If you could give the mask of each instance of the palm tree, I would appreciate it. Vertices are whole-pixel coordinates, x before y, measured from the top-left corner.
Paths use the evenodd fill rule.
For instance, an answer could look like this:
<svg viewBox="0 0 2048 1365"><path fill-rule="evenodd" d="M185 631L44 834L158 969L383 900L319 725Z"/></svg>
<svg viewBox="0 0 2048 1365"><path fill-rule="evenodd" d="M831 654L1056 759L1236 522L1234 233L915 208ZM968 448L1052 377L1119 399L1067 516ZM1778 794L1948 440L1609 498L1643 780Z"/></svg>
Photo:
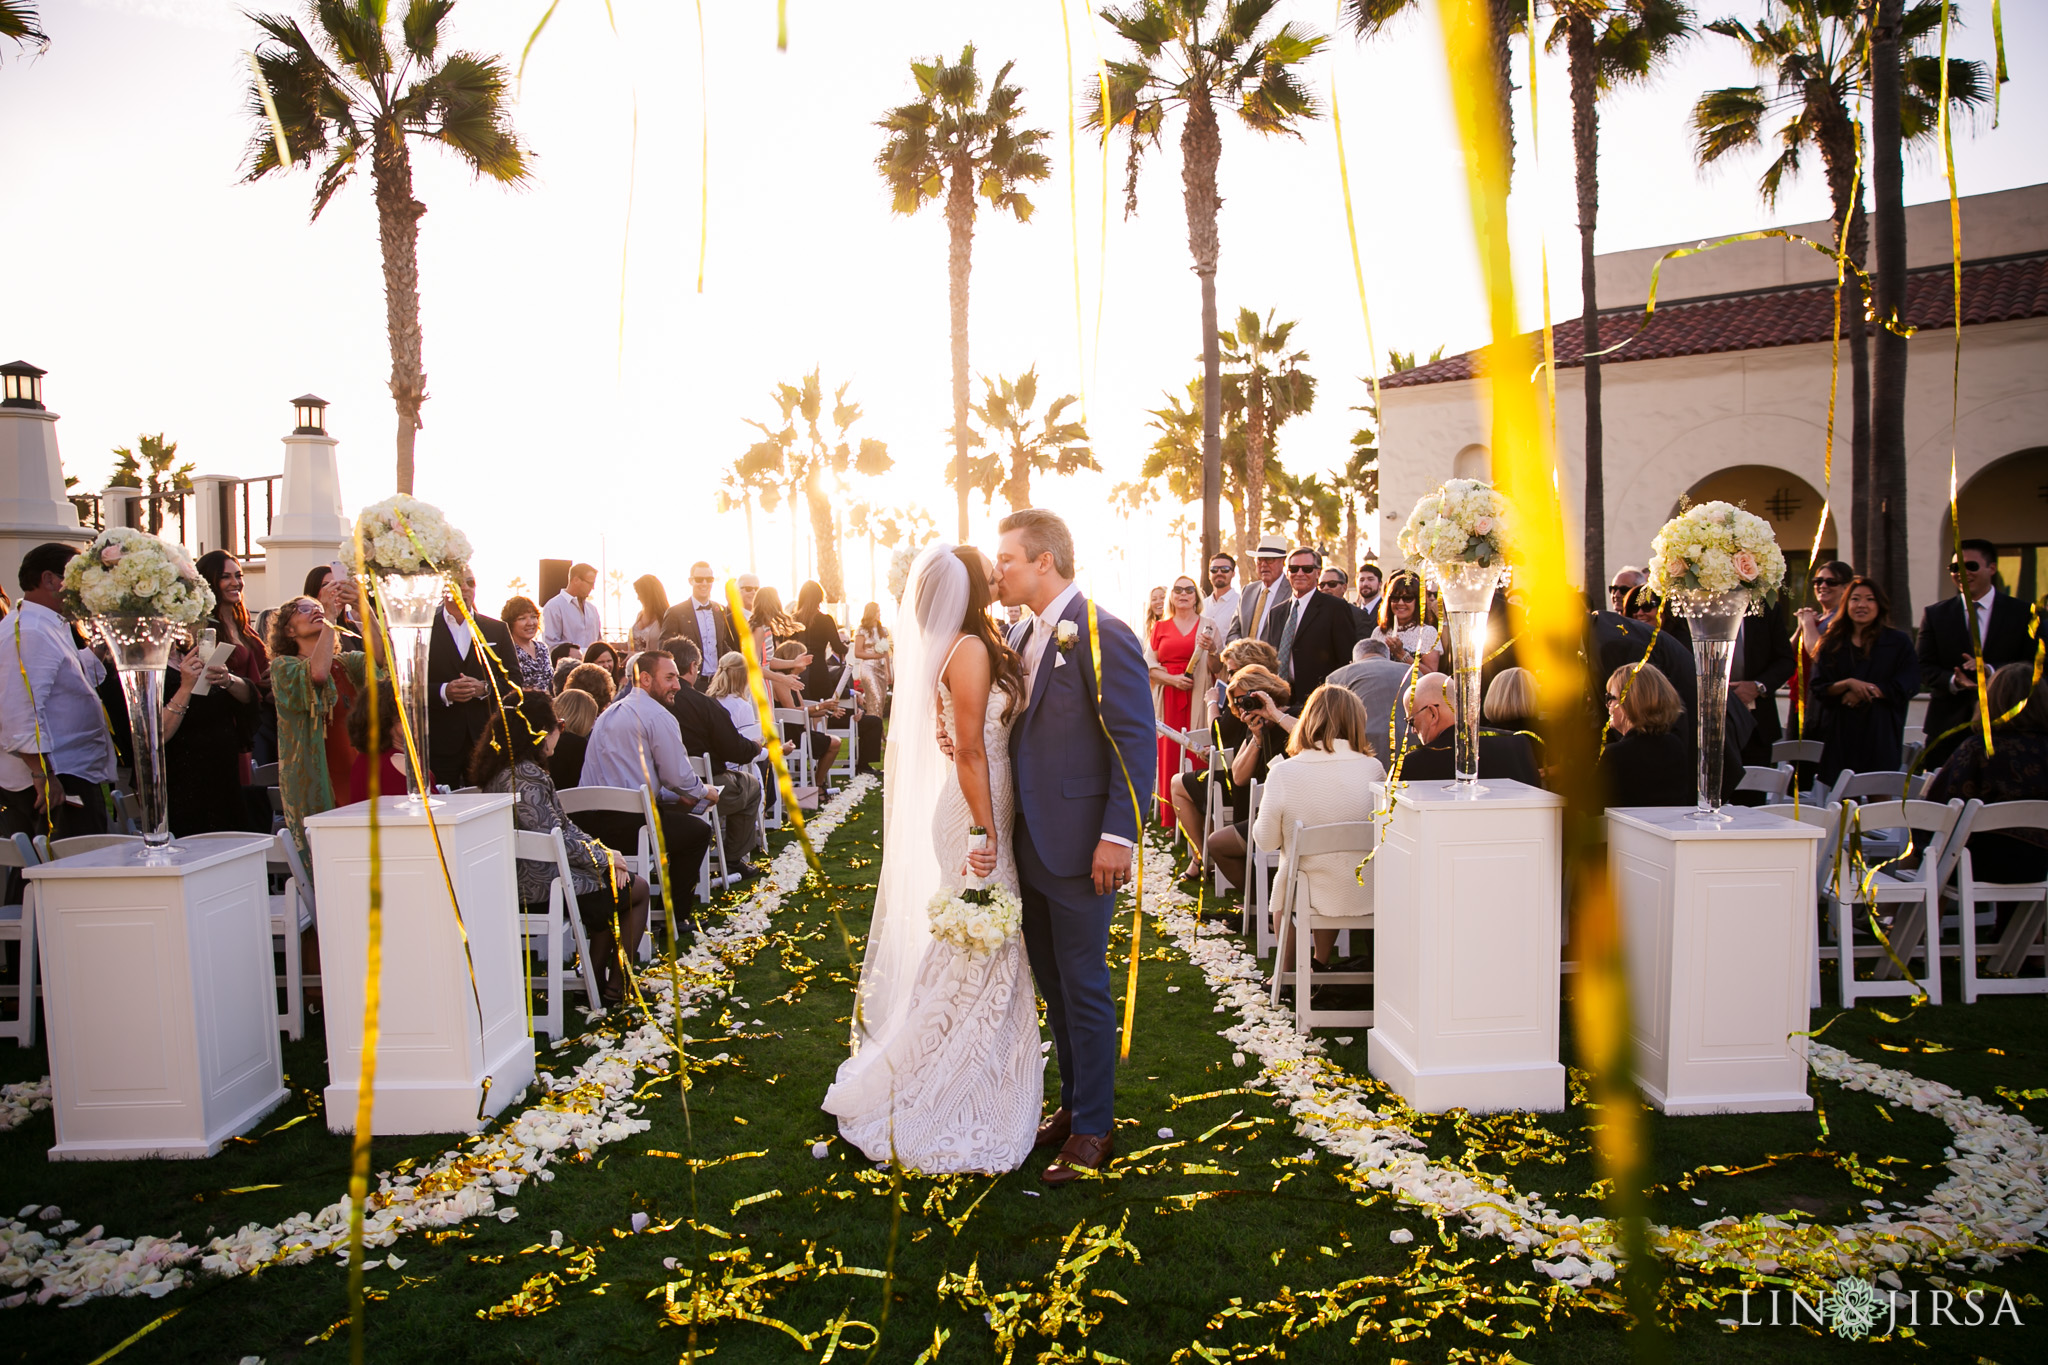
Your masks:
<svg viewBox="0 0 2048 1365"><path fill-rule="evenodd" d="M889 134L875 164L892 193L892 210L906 216L943 195L949 236L949 298L951 326L954 469L960 543L968 538L969 462L969 280L977 193L996 209L1011 212L1021 223L1029 220L1034 206L1019 186L1048 178L1051 161L1039 148L1051 133L1016 126L1023 117L1020 88L1006 81L1014 63L1003 64L982 100L983 82L975 67L975 47L968 43L954 65L940 58L910 64L920 98L892 110L877 124Z"/></svg>
<svg viewBox="0 0 2048 1365"><path fill-rule="evenodd" d="M171 495L193 491L190 476L195 466L191 461L176 466L177 443L165 441L163 434L139 436L135 447L116 447L113 451L117 458L115 468L108 480L108 487L129 487L143 490L148 533L160 534L163 524L163 504Z"/></svg>
<svg viewBox="0 0 2048 1365"><path fill-rule="evenodd" d="M1032 472L1067 475L1081 469L1101 470L1089 445L1084 422L1060 420L1065 410L1079 400L1070 393L1051 402L1034 432L1031 410L1037 402L1038 382L1034 367L1017 379L984 377L986 400L971 410L1001 449L972 463L971 476L989 504L1000 486L1013 512L1031 506L1030 487Z"/></svg>
<svg viewBox="0 0 2048 1365"><path fill-rule="evenodd" d="M1333 481L1343 506L1345 567L1347 574L1355 572L1359 562L1358 533L1361 512L1368 521L1376 517L1379 504L1379 470L1376 432L1369 428L1360 428L1351 438L1351 451L1342 470Z"/></svg>
<svg viewBox="0 0 2048 1365"><path fill-rule="evenodd" d="M1327 39L1290 21L1260 36L1277 0L1132 0L1125 8L1105 7L1101 16L1133 50L1131 59L1110 61L1089 87L1087 125L1104 131L1119 127L1127 138L1126 217L1135 212L1137 173L1146 142L1158 145L1171 110L1183 111L1181 138L1183 193L1190 248L1201 291L1203 378L1201 494L1204 562L1219 548L1223 473L1221 368L1215 290L1219 246L1217 173L1222 148L1217 104L1229 106L1246 126L1258 133L1299 135L1299 124L1320 115L1299 68L1322 48Z"/></svg>
<svg viewBox="0 0 2048 1365"><path fill-rule="evenodd" d="M758 573L753 513L756 496L761 499L764 511L773 512L778 488L771 473L764 475L760 470L748 471L737 464L722 474L715 498L715 509L721 517L737 507L743 509L748 539L748 569L750 573Z"/></svg>
<svg viewBox="0 0 2048 1365"><path fill-rule="evenodd" d="M1604 480L1601 375L1595 236L1599 202L1597 100L1611 89L1646 82L1695 32L1692 11L1678 0L1546 0L1554 23L1547 42L1552 52L1562 45L1567 54L1572 105L1582 292L1584 427L1585 582L1604 583Z"/></svg>
<svg viewBox="0 0 2048 1365"><path fill-rule="evenodd" d="M850 472L873 476L883 473L894 463L884 442L863 436L855 446L849 431L865 414L859 404L847 402L850 380L833 391L829 419L833 430L829 437L822 424L827 418L826 400L819 370L815 369L797 385L778 384L771 396L780 411L779 427L748 419L765 436L742 456L735 472L758 488L764 481L781 485L781 496L790 506L793 525L800 500L808 503L820 582L828 602L844 602L843 578L834 518L837 477ZM773 510L767 493L763 494L764 509Z"/></svg>
<svg viewBox="0 0 2048 1365"><path fill-rule="evenodd" d="M1762 77L1758 84L1707 91L1694 106L1695 156L1702 167L1734 152L1774 143L1781 149L1758 181L1763 204L1774 205L1787 178L1796 175L1809 148L1819 150L1830 192L1833 225L1841 248L1856 268L1848 273L1844 314L1851 365L1851 471L1850 532L1854 556L1871 568L1879 557L1872 521L1876 490L1867 292L1868 225L1856 184L1856 164L1862 131L1853 111L1857 103L1873 94L1867 0L1775 0L1754 27L1732 18L1708 23L1706 29L1736 41ZM1940 84L1939 58L1915 55L1905 63L1906 81L1894 120L1910 141L1933 135ZM1981 103L1986 93L1981 65L1956 59L1950 62L1951 101L1964 108ZM1918 0L1904 18L1916 42L1940 23L1940 0Z"/></svg>
<svg viewBox="0 0 2048 1365"><path fill-rule="evenodd" d="M1288 351L1294 321L1275 323L1271 309L1263 322L1254 311L1240 308L1236 330L1219 333L1224 361L1234 369L1223 377L1223 405L1233 413L1242 413L1244 421L1247 517L1253 527L1259 527L1268 451L1274 445L1278 427L1290 418L1308 412L1314 402L1315 380L1300 367L1310 359L1306 351Z"/></svg>
<svg viewBox="0 0 2048 1365"><path fill-rule="evenodd" d="M20 48L32 48L40 52L48 47L50 38L40 27L37 0L0 0L0 38L12 39Z"/></svg>
<svg viewBox="0 0 2048 1365"><path fill-rule="evenodd" d="M311 33L287 15L250 15L265 37L256 54L262 82L250 84L246 106L255 126L246 161L245 183L320 159L311 215L314 220L367 159L377 205L392 364L390 386L397 408L397 489L413 492L416 439L426 392L419 313L418 222L426 210L413 196L410 139L437 143L453 151L477 176L517 185L529 180L529 155L510 126L507 69L495 56L443 51L444 29L455 0L411 0L394 33L387 21L387 0L319 0L310 6Z"/></svg>
<svg viewBox="0 0 2048 1365"><path fill-rule="evenodd" d="M1285 534L1292 528L1295 544L1327 548L1337 535L1342 515L1343 499L1337 490L1316 474L1298 478L1276 470L1267 521L1271 529Z"/></svg>

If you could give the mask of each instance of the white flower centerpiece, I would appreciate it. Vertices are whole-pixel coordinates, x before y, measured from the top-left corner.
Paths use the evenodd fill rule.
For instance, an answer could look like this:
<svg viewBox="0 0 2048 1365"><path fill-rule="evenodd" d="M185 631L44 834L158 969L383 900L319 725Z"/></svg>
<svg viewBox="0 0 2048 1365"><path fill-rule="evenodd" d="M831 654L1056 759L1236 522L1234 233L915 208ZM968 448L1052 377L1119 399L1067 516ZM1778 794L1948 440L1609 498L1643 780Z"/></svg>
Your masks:
<svg viewBox="0 0 2048 1365"><path fill-rule="evenodd" d="M375 580L377 612L392 640L397 688L418 758L417 768L408 757L409 794L401 809L417 812L426 806L432 782L427 765L427 648L433 616L445 594L449 576L460 572L473 552L467 536L450 524L439 508L402 493L367 507L359 514L355 529L366 569Z"/></svg>
<svg viewBox="0 0 2048 1365"><path fill-rule="evenodd" d="M1487 481L1453 478L1419 500L1398 537L1398 545L1411 567L1427 569L1431 584L1440 592L1446 609L1457 725L1454 740L1454 788L1474 797L1484 790L1477 783L1481 668L1491 601L1507 566L1506 549L1512 513L1506 499Z"/></svg>
<svg viewBox="0 0 2048 1365"><path fill-rule="evenodd" d="M216 598L182 547L141 531L118 526L104 531L68 563L63 578L63 598L71 615L89 620L107 647L117 668L130 713L137 794L142 810L144 861L161 861L169 847L162 725L163 685L173 643L213 610Z"/></svg>
<svg viewBox="0 0 2048 1365"><path fill-rule="evenodd" d="M1698 750L1696 819L1718 823L1731 819L1722 813L1724 732L1733 647L1743 616L1775 600L1784 580L1785 562L1770 522L1728 502L1714 501L1688 506L1663 526L1652 543L1649 586L1690 626L1698 683Z"/></svg>
<svg viewBox="0 0 2048 1365"><path fill-rule="evenodd" d="M1021 928L1021 903L1015 894L1000 886L980 886L978 878L971 878L968 886L954 890L940 889L927 905L932 936L978 958L995 952ZM970 850L982 848L987 833L978 826L969 831Z"/></svg>

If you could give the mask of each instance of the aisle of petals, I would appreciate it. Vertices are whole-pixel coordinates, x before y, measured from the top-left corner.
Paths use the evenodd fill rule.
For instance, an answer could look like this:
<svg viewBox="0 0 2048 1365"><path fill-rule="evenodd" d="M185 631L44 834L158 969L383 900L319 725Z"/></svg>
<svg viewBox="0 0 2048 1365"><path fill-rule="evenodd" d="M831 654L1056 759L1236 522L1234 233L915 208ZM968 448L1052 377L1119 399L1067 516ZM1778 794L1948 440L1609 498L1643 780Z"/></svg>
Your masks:
<svg viewBox="0 0 2048 1365"><path fill-rule="evenodd" d="M566 1074L537 1073L545 1097L481 1139L402 1173L381 1172L364 1219L365 1246L387 1247L408 1231L447 1227L488 1215L510 1222L519 1211L500 1202L516 1195L528 1179L554 1180L557 1160L622 1140L651 1127L633 1094L647 1079L672 1073L678 1000L665 967L640 979L652 1018L616 1037L598 1033L565 1042L596 1044L589 1057ZM314 1214L298 1214L272 1227L251 1223L202 1247L171 1239L106 1237L102 1226L65 1240L77 1223L57 1221L58 1209L31 1206L0 1222L0 1286L15 1292L0 1298L0 1309L33 1301L71 1307L105 1295L160 1297L190 1281L194 1259L205 1273L232 1277L274 1264L301 1264L324 1254L347 1256L349 1205L344 1196ZM681 1019L696 1018L703 1003L727 996L732 964L746 959L765 941L783 899L799 888L808 869L802 847L793 840L777 855L753 892L717 924L708 925L678 962ZM879 782L863 774L842 788L806 826L819 847Z"/></svg>

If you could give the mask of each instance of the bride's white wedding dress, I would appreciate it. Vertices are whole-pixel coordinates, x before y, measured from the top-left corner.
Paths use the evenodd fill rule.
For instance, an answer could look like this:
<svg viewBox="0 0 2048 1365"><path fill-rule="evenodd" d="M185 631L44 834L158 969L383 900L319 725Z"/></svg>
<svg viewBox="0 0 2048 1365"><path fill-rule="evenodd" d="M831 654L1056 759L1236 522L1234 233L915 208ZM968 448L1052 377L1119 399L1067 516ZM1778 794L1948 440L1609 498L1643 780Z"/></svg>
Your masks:
<svg viewBox="0 0 2048 1365"><path fill-rule="evenodd" d="M1044 1071L1034 992L1021 935L1013 933L998 950L979 957L932 939L924 948L901 1020L866 1041L844 1064L822 1107L838 1116L841 1134L874 1161L897 1159L907 1168L929 1173L1002 1172L1018 1168L1031 1152L1042 1107ZM983 727L999 863L987 883L1018 892L1018 878L1011 841L1015 802L1008 743L1014 707L1001 690L993 691ZM942 889L960 889L972 817L954 769L940 789L930 828ZM957 736L952 696L939 685L940 713L948 735ZM896 908L923 917L923 906ZM917 837L908 827L898 837Z"/></svg>

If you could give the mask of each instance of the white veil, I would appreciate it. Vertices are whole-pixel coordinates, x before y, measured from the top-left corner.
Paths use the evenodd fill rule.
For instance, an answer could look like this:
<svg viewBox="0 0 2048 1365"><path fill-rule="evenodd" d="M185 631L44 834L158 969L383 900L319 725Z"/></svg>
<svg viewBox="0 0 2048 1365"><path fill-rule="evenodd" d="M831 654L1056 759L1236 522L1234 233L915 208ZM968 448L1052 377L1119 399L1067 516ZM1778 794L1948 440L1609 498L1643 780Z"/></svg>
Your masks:
<svg viewBox="0 0 2048 1365"><path fill-rule="evenodd" d="M939 674L961 631L969 595L968 571L948 542L928 546L912 563L893 633L896 654L894 698L884 771L884 844L873 915L862 965L853 1030L856 1057L845 1064L825 1106L831 1113L861 1113L870 1103L863 1080L886 1084L886 1075L872 1073L888 1049L877 1044L895 1033L905 1018L913 984L930 939L928 904L942 880L930 827L951 765L936 742Z"/></svg>

